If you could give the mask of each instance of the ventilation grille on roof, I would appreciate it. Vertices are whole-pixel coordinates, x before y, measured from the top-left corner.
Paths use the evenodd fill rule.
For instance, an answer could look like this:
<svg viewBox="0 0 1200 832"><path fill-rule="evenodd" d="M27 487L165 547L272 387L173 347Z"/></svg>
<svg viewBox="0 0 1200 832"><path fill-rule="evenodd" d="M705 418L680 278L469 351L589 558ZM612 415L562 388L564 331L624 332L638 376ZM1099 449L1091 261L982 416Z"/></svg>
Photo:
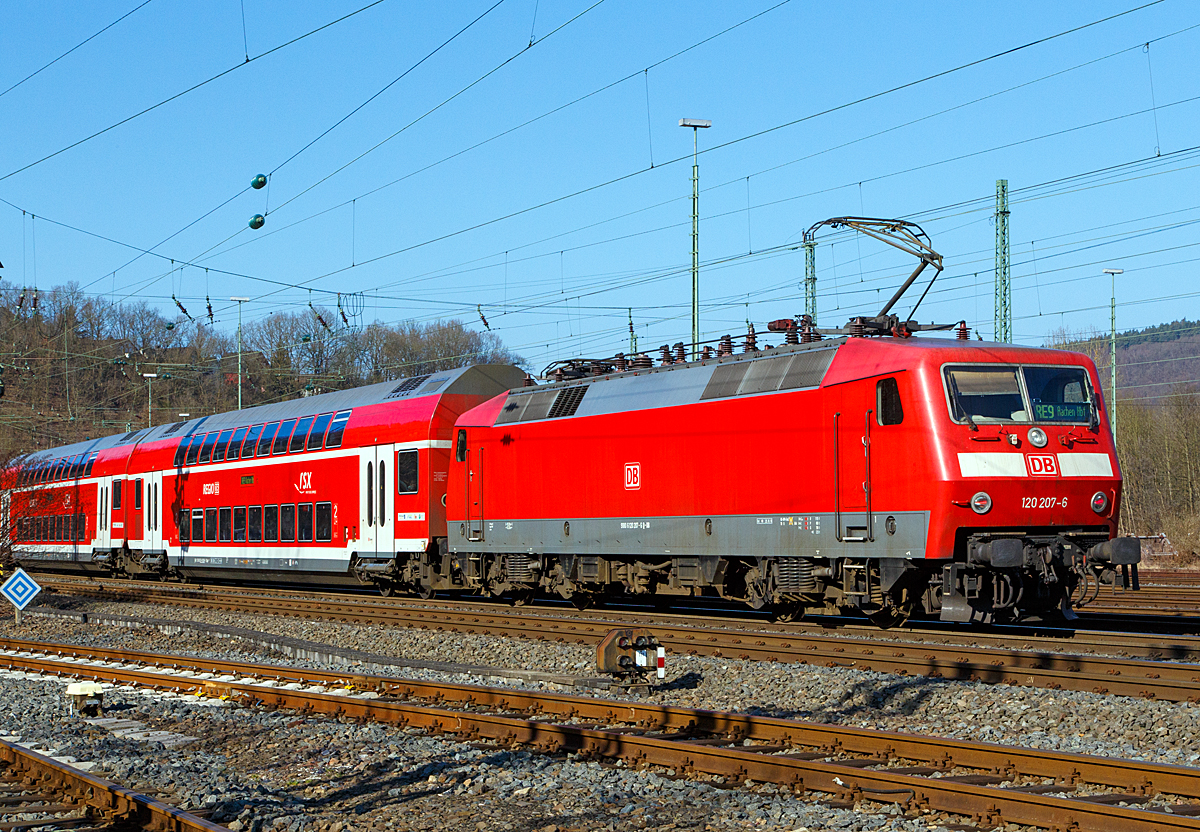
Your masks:
<svg viewBox="0 0 1200 832"><path fill-rule="evenodd" d="M163 437L170 436L176 433L184 426L185 422L178 422L172 424L162 435Z"/></svg>
<svg viewBox="0 0 1200 832"><path fill-rule="evenodd" d="M836 348L798 352L794 354L721 365L716 368L701 397L702 400L819 386L836 352Z"/></svg>
<svg viewBox="0 0 1200 832"><path fill-rule="evenodd" d="M577 385L571 387L553 390L543 390L528 394L510 394L494 424L507 424L553 418L561 418L574 416L590 385Z"/></svg>
<svg viewBox="0 0 1200 832"><path fill-rule="evenodd" d="M386 398L396 398L408 394L422 385L429 377L429 375L424 375L403 380L396 386Z"/></svg>
<svg viewBox="0 0 1200 832"><path fill-rule="evenodd" d="M434 392L444 385L448 380L450 376L437 376L432 378L419 389L417 395L424 395Z"/></svg>

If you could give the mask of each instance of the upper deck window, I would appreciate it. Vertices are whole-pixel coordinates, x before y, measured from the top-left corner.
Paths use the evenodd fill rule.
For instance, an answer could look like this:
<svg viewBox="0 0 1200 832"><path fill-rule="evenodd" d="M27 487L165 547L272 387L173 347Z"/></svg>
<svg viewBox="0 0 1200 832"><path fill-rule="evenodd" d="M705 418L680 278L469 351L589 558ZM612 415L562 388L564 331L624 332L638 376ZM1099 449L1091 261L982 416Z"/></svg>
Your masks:
<svg viewBox="0 0 1200 832"><path fill-rule="evenodd" d="M323 442L325 433L333 414L324 414L317 417L309 434L307 444L307 450L321 449Z"/></svg>
<svg viewBox="0 0 1200 832"><path fill-rule="evenodd" d="M1045 422L1067 422L1086 423L1091 420L1090 386L1084 368L1061 366L1038 366L977 365L945 368L944 375L953 419L958 423Z"/></svg>
<svg viewBox="0 0 1200 832"><path fill-rule="evenodd" d="M325 443L325 448L337 448L341 446L345 428L351 415L351 411L341 411L336 414L329 428Z"/></svg>
<svg viewBox="0 0 1200 832"><path fill-rule="evenodd" d="M289 452L296 452L304 450L310 428L313 421L313 417L303 417L297 424L290 441Z"/></svg>

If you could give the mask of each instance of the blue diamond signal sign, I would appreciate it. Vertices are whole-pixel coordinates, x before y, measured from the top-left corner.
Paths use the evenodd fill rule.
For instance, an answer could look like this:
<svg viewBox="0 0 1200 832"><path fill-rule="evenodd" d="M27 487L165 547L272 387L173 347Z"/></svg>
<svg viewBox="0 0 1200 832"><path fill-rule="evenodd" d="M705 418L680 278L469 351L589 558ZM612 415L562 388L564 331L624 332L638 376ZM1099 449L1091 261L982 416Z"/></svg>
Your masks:
<svg viewBox="0 0 1200 832"><path fill-rule="evenodd" d="M24 610L42 589L23 569L19 568L0 587L0 593L19 611Z"/></svg>

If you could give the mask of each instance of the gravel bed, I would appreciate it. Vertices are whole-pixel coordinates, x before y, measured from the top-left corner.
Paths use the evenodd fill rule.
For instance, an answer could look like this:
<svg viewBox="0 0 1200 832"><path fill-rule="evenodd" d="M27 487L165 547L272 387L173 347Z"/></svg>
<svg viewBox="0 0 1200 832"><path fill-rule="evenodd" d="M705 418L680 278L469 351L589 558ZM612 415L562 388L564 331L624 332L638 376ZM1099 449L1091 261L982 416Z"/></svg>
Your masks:
<svg viewBox="0 0 1200 832"><path fill-rule="evenodd" d="M194 699L112 687L105 694L106 715L140 720L156 728L194 736L198 741L175 749L117 738L69 713L63 680L26 678L24 674L0 672L0 732L46 752L96 763L94 773L142 792L167 797L186 809L204 809L234 832L354 832L370 830L512 830L516 832L573 832L634 829L727 830L741 829L782 830L834 829L902 832L936 829L940 815L906 820L891 806L874 813L834 808L762 785L730 790L710 781L677 779L671 770L634 770L565 758L485 748L429 737L387 726L199 703Z"/></svg>

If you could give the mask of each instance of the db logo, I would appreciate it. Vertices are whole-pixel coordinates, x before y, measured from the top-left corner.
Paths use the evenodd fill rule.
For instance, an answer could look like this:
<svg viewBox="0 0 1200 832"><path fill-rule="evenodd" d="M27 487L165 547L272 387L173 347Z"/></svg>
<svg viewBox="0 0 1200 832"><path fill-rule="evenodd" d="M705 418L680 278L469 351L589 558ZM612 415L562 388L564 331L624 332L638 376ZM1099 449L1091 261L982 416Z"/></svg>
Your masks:
<svg viewBox="0 0 1200 832"><path fill-rule="evenodd" d="M1053 454L1028 454L1026 456L1028 469L1031 476L1039 477L1053 477L1058 476L1057 460Z"/></svg>
<svg viewBox="0 0 1200 832"><path fill-rule="evenodd" d="M628 490L636 490L641 488L640 463L635 462L631 463L626 463L624 467L624 487Z"/></svg>

